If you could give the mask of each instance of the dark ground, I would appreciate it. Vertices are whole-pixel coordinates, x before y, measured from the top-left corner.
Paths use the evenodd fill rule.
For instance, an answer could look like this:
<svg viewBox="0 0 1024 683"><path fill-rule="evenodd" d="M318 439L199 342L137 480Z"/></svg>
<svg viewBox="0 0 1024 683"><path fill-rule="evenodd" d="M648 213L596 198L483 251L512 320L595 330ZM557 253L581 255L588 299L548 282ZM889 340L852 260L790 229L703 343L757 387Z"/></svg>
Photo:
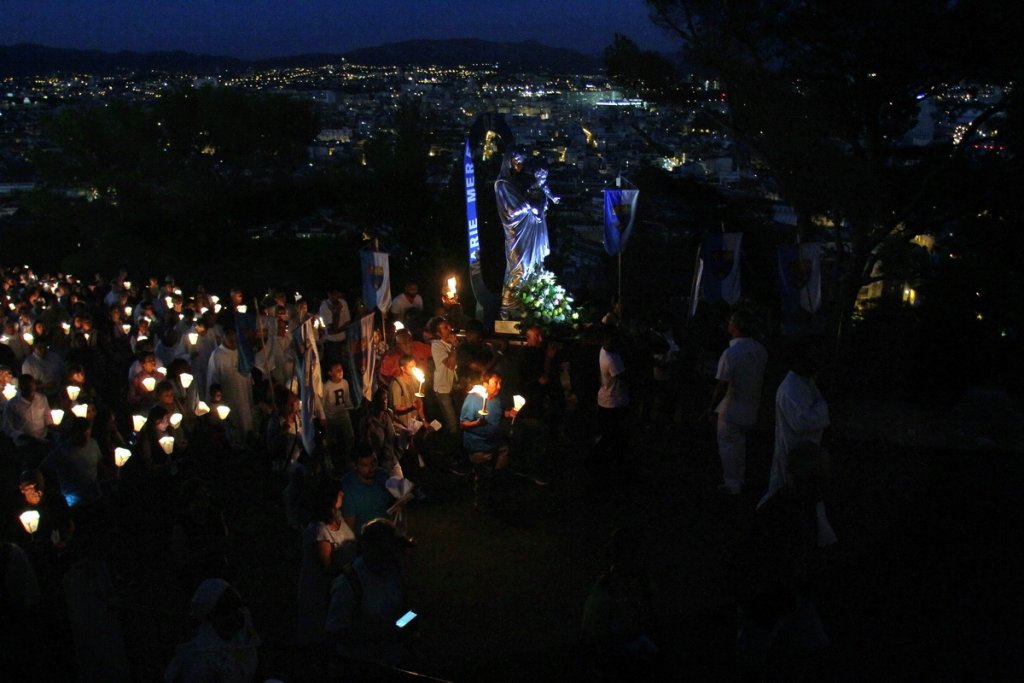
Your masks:
<svg viewBox="0 0 1024 683"><path fill-rule="evenodd" d="M716 491L719 468L712 434L673 424L635 429L631 441L637 464L611 480L591 474L584 462L587 419L577 413L565 425L574 445L553 449L559 473L546 488L517 478L514 511L498 516L474 511L470 480L439 471L408 468L405 475L428 490L429 499L410 508L410 532L419 542L405 559L411 607L423 616L410 670L453 681L566 680L578 672L576 649L583 605L590 587L605 567L604 549L612 529L628 523L648 529L648 565L659 589L665 659L662 679L731 680L736 610L724 580L726 560L746 528L766 481L771 452L771 430L756 433L748 462L749 489L739 502L722 498ZM831 571L816 601L834 646L822 670L822 680L1024 680L1021 583L1021 453L1018 449L917 447L886 438L864 439L864 433L890 437L896 428L877 417L858 423L858 407L834 406L833 428L825 439L833 459L833 487L828 511L841 543L831 550ZM222 492L235 541L234 552L241 572L237 584L252 610L262 639L261 676L289 681L302 680L311 670L292 645L299 551L298 533L285 526L277 482L265 483L251 475L239 475ZM146 545L130 551L156 560L125 589L121 619L134 670L141 680L157 679L178 642L186 638L188 593L178 588L160 560L166 532L157 529Z"/></svg>

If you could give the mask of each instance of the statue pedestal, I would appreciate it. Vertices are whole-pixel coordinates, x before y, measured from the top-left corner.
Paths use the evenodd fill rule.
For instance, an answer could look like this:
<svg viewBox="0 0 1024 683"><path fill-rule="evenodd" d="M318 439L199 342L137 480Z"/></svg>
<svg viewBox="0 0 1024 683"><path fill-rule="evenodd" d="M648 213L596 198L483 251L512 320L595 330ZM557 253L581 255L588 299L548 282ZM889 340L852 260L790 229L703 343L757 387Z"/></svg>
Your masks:
<svg viewBox="0 0 1024 683"><path fill-rule="evenodd" d="M494 324L494 330L495 334L517 336L521 334L520 327L520 321L516 320L496 320Z"/></svg>

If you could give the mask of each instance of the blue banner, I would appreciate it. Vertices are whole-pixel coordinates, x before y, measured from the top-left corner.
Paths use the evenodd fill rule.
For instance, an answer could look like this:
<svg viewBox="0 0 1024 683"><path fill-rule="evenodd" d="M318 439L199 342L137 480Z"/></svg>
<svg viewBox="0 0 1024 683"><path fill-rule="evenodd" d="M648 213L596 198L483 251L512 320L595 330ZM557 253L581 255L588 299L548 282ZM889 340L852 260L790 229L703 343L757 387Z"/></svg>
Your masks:
<svg viewBox="0 0 1024 683"><path fill-rule="evenodd" d="M624 250L632 231L635 220L635 214L639 191L635 189L604 189L604 212L605 232L604 245L608 254L615 255Z"/></svg>
<svg viewBox="0 0 1024 683"><path fill-rule="evenodd" d="M368 309L378 308L385 313L391 308L391 294L389 268L389 253L366 250L361 250L360 254L362 274L363 296L363 302Z"/></svg>
<svg viewBox="0 0 1024 683"><path fill-rule="evenodd" d="M480 268L479 261L479 254L480 244L476 204L475 169L470 144L467 137L464 150L464 172L466 201L468 248L468 255L471 275L475 269L478 273Z"/></svg>
<svg viewBox="0 0 1024 683"><path fill-rule="evenodd" d="M797 245L786 245L778 247L778 271L780 292L784 316L793 317L801 316L800 311L812 314L817 312L821 304L821 243L804 243Z"/></svg>
<svg viewBox="0 0 1024 683"><path fill-rule="evenodd" d="M345 375L349 382L352 407L358 408L364 398L370 400L375 387L376 371L376 356L374 346L374 314L370 313L351 323L346 327L348 350L344 360Z"/></svg>
<svg viewBox="0 0 1024 683"><path fill-rule="evenodd" d="M716 233L708 234L703 243L701 255L702 263L702 298L707 301L723 300L730 305L734 305L741 297L741 283L740 272L742 233Z"/></svg>

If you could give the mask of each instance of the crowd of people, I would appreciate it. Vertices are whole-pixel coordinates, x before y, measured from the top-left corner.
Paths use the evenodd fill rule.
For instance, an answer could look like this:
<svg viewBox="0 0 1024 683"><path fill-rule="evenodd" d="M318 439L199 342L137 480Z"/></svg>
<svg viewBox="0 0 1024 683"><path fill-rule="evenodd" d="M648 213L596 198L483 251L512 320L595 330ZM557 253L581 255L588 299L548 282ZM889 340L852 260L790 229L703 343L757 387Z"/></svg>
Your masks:
<svg viewBox="0 0 1024 683"><path fill-rule="evenodd" d="M131 581L105 562L111 546L166 527L170 541L166 551L182 587L194 593L190 610L198 629L167 664L166 680L250 680L261 641L236 587L228 526L210 491L228 479L238 463L281 485L282 508L301 543L295 644L324 667L398 666L404 653L404 628L396 625L407 611L400 561L403 549L415 543L406 533L403 505L420 495L414 472L426 467L474 479L474 504L481 510L502 510L513 478L543 487L560 474L556 446L566 447L565 414L574 409L595 414L594 438L585 445L589 461L598 471L619 472L632 461L629 433L635 422L679 421L687 412L679 385L685 350L670 325L659 323L622 336L614 312L576 340L549 340L538 326L513 339L488 339L481 322L463 316L454 300L428 312L415 284L408 282L385 315L369 312L334 288L318 303L277 289L252 299L236 287L224 301L201 287L185 293L171 276L134 283L123 270L112 278L39 275L26 266L2 271L4 328L0 343L0 402L3 406L0 463L5 494L2 556L5 668L28 672L51 648L62 653L46 663L60 677L75 671L81 680L126 680L129 676L123 641L105 597L117 581ZM776 395L776 447L770 486L758 509L771 523L745 561L782 564L768 549L785 548L789 564L800 563L806 507L813 508L814 548L836 542L818 488L821 433L828 424L828 407L814 383L813 353L802 351ZM735 496L744 486L745 433L757 422L767 351L752 336L751 318L739 311L728 320L731 342L718 363L708 414L715 416L723 473L722 495ZM610 656L606 672L658 656L658 647L635 615L619 620L617 586L640 587L628 577L638 563L634 547L619 534L612 550L612 570L596 584L586 612L583 640ZM741 584L739 658L754 669L762 665L781 630L820 633L812 630L813 604L797 595L803 564L790 570L784 588L793 599L765 608L764 586L737 572ZM372 378L354 381L349 327L365 314L377 316ZM320 369L313 406L304 406L299 378L309 346L316 346ZM694 370L695 396L708 386ZM105 618L110 626L99 635L91 624Z"/></svg>

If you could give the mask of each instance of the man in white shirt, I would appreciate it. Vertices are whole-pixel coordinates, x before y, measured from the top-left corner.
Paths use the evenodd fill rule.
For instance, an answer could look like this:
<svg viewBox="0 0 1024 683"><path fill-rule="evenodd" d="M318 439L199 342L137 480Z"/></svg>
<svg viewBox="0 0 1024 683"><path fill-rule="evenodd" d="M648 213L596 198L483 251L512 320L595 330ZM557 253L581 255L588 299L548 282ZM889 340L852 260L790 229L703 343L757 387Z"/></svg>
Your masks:
<svg viewBox="0 0 1024 683"><path fill-rule="evenodd" d="M64 373L62 360L57 354L50 351L47 343L42 340L36 340L32 347L32 351L25 359L22 365L22 373L33 376L37 381L37 390L49 398L54 398L60 393Z"/></svg>
<svg viewBox="0 0 1024 683"><path fill-rule="evenodd" d="M223 401L230 409L229 420L238 436L235 446L240 448L245 445L244 440L254 429L252 377L248 374L244 374L238 370L238 354L237 335L234 329L229 328L224 331L223 342L210 357L207 375L207 395L212 384L220 384L223 395Z"/></svg>
<svg viewBox="0 0 1024 683"><path fill-rule="evenodd" d="M452 393L456 377L457 353L458 340L451 326L445 319L439 317L431 320L429 328L434 337L431 343L431 352L434 364L433 391L439 407L443 424L447 433L452 436L457 436L459 427Z"/></svg>
<svg viewBox="0 0 1024 683"><path fill-rule="evenodd" d="M345 328L351 320L349 308L339 289L335 288L328 291L328 299L323 301L319 309L319 315L325 330L323 338L324 350L323 364L328 367L335 362L342 362L344 358L344 343L346 339Z"/></svg>
<svg viewBox="0 0 1024 683"><path fill-rule="evenodd" d="M47 441L48 431L53 425L52 419L47 399L37 391L37 381L30 375L24 374L19 377L19 393L5 405L3 419L3 428L22 453L23 459L22 466L27 468L36 467L48 451L49 445Z"/></svg>
<svg viewBox="0 0 1024 683"><path fill-rule="evenodd" d="M765 368L767 361L767 352L763 345L749 336L749 319L743 312L737 311L729 319L728 328L731 338L729 346L721 355L716 376L718 381L714 390L709 410L717 413L717 440L723 472L722 491L732 495L739 494L744 483L745 469L745 457L747 433L757 422Z"/></svg>
<svg viewBox="0 0 1024 683"><path fill-rule="evenodd" d="M404 291L393 299L390 311L393 320L402 321L408 310L412 309L423 310L423 302L422 298L418 293L418 285L412 281L405 284Z"/></svg>

